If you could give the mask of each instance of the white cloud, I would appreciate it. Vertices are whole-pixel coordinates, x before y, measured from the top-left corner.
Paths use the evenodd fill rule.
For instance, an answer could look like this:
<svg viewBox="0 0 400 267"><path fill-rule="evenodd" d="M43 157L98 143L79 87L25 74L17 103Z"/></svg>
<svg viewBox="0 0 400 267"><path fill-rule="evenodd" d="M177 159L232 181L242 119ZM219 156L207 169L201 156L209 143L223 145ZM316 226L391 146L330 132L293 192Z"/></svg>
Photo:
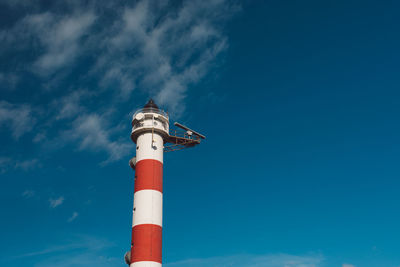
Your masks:
<svg viewBox="0 0 400 267"><path fill-rule="evenodd" d="M72 212L74 213L70 216L72 217L69 217L67 221L70 222L74 221L78 216L79 215L78 212Z"/></svg>
<svg viewBox="0 0 400 267"><path fill-rule="evenodd" d="M20 260L21 258L32 257L39 255L45 255L47 256L36 262L35 267L47 267L54 266L67 267L71 266L84 267L88 266L113 267L121 266L123 260L121 255L114 257L109 254L108 249L114 247L115 245L106 240L90 236L72 236L67 240L63 240L60 245L54 245L43 249L18 256L16 259ZM301 255L279 254L254 255L244 254L239 254L220 257L204 258L189 259L171 263L164 263L163 266L168 267L261 267L322 267L324 263L324 259L322 255L317 254Z"/></svg>
<svg viewBox="0 0 400 267"><path fill-rule="evenodd" d="M61 196L59 197L54 199L52 198L49 199L50 207L52 208L56 208L56 207L61 205L62 203L63 205L64 200L65 200L63 196Z"/></svg>
<svg viewBox="0 0 400 267"><path fill-rule="evenodd" d="M122 257L115 258L111 256L108 256L108 249L114 247L115 245L106 240L97 238L92 236L83 236L72 236L65 240L60 244L55 244L46 248L14 257L14 260L21 261L21 258L25 258L34 257L40 255L47 255L39 259L35 263L34 267L50 267L54 266L65 267L69 267L73 266L80 267L92 266L105 267L115 267L120 266L123 261ZM68 254L68 258L64 256Z"/></svg>
<svg viewBox="0 0 400 267"><path fill-rule="evenodd" d="M31 190L25 190L21 195L25 198L33 198L31 197L35 196L35 191Z"/></svg>
<svg viewBox="0 0 400 267"><path fill-rule="evenodd" d="M10 166L10 164L12 161L12 159L8 157L0 157L0 173L3 173L7 171Z"/></svg>
<svg viewBox="0 0 400 267"><path fill-rule="evenodd" d="M53 109L57 110L57 114L55 118L56 120L74 118L77 114L81 113L85 110L81 103L80 103L83 98L87 98L93 94L86 90L74 90L69 94L58 99L53 102Z"/></svg>
<svg viewBox="0 0 400 267"><path fill-rule="evenodd" d="M37 0L29 0L31 1L23 0L1 0L0 3L8 5L12 7L29 6L37 3Z"/></svg>
<svg viewBox="0 0 400 267"><path fill-rule="evenodd" d="M203 258L189 259L177 262L165 264L165 267L202 267L206 266L213 267L283 267L318 267L322 266L323 262L323 257L320 255L307 255L303 256L284 254L251 255L244 254L246 255L236 255L220 257L207 258Z"/></svg>
<svg viewBox="0 0 400 267"><path fill-rule="evenodd" d="M33 169L38 166L40 166L38 159L31 159L29 160L19 161L15 162L15 168L17 169L21 169L27 171Z"/></svg>
<svg viewBox="0 0 400 267"><path fill-rule="evenodd" d="M27 56L15 63L17 67L12 70L32 71L42 84L42 89L57 88L53 91L56 101L47 95L37 101L44 108L36 110L33 105L12 105L5 101L0 102L0 126L8 125L15 139L32 130L37 120L36 131L32 138L34 143L52 147L72 141L78 143L80 150L106 151L110 156L104 163L117 160L128 154L132 145L126 135L122 138L122 130L126 132L126 127L121 127L120 121L130 111L125 107L128 102L135 103L132 99L133 90L141 89L148 96L152 96L160 106L164 106L170 113L177 116L185 109L184 100L191 85L200 81L218 62L218 57L228 46L228 41L223 29L223 24L237 9L231 0L216 0L206 1L198 0L184 1L178 5L171 1L139 0L134 3L85 1L58 2L46 8L34 4L24 10L23 16L8 28L0 30L0 52L9 51ZM0 80L8 73L18 77L10 68L0 75ZM104 116L103 113L111 113L116 110L112 116ZM17 86L25 82L15 79ZM40 116L35 120L32 110ZM62 119L63 129L58 131Z"/></svg>
<svg viewBox="0 0 400 267"><path fill-rule="evenodd" d="M12 104L5 101L0 101L0 126L7 126L10 128L12 136L16 139L18 139L23 135L28 132L32 130L37 120L33 116L33 110L29 105L25 104Z"/></svg>
<svg viewBox="0 0 400 267"><path fill-rule="evenodd" d="M220 27L220 22L230 16L235 10L229 0L210 1L204 2L199 0L185 1L177 8L154 7L153 1L141 0L133 7L124 8L121 19L115 21L112 28L102 42L104 49L99 56L94 71L104 73L101 85L106 86L118 84L122 95L126 97L136 87L145 88L162 105L166 105L171 112L178 113L183 110L183 100L190 85L197 82L206 75L218 56L227 46L227 40Z"/></svg>
<svg viewBox="0 0 400 267"><path fill-rule="evenodd" d="M7 90L14 90L19 81L19 77L14 73L0 73L0 88L3 88Z"/></svg>
<svg viewBox="0 0 400 267"><path fill-rule="evenodd" d="M46 137L45 133L41 132L37 133L34 137L32 141L35 143L39 143L46 139Z"/></svg>
<svg viewBox="0 0 400 267"><path fill-rule="evenodd" d="M66 258L65 255L58 255L41 260L37 262L34 266L37 267L52 267L56 266L61 267L85 267L89 266L104 267L121 267L122 264L124 264L120 256L119 258L107 256L104 255L104 252L100 251L94 251L88 250L90 251L86 251L76 252Z"/></svg>
<svg viewBox="0 0 400 267"><path fill-rule="evenodd" d="M62 67L72 62L81 52L81 39L95 21L96 17L92 12L84 12L60 17L56 16L51 13L45 13L29 16L25 18L26 23L31 26L36 36L40 41L45 50L43 54L38 58L34 64L34 71L40 74L50 74Z"/></svg>
<svg viewBox="0 0 400 267"><path fill-rule="evenodd" d="M101 12L103 3L92 2L88 5L78 1L70 4L63 14L60 10L63 4L58 4L58 10L31 14L26 16L9 29L0 31L0 40L14 49L23 47L27 50L34 51L37 56L33 63L33 72L43 75L51 74L75 61L79 55L96 55L97 61L88 74L102 75L100 85L118 90L123 97L128 97L134 88L139 87L156 97L160 103L168 106L171 111L178 111L190 85L199 81L212 67L218 56L229 45L223 31L222 24L239 8L230 0L219 0L205 1L199 0L183 1L179 6L169 1L140 0L133 6L125 4L112 6L113 16L106 16ZM96 19L101 27L94 27Z"/></svg>
<svg viewBox="0 0 400 267"><path fill-rule="evenodd" d="M110 138L114 129L110 128L109 127L103 118L96 114L85 114L75 119L72 126L72 129L64 133L64 138L71 140L77 140L80 144L80 149L87 149L96 151L101 150L108 152L109 156L108 160L103 163L106 163L117 160L128 154L132 146L130 142L114 141Z"/></svg>
<svg viewBox="0 0 400 267"><path fill-rule="evenodd" d="M40 164L38 159L18 160L15 159L10 157L0 157L0 173L4 173L10 170L19 170L28 171L33 169L37 167L41 167L41 164Z"/></svg>
<svg viewBox="0 0 400 267"><path fill-rule="evenodd" d="M49 12L35 13L34 8L33 11L18 21L14 26L4 30L0 30L0 40L3 44L0 50L6 51L9 50L30 52L34 52L35 56L33 62L27 61L18 61L24 65L19 67L23 69L29 69L35 73L46 77L47 75L55 72L73 62L78 56L82 54L84 47L84 40L96 18L95 14L89 10L83 11L77 10L60 14L60 12ZM6 76L9 80L10 75L14 75L14 79L10 81L14 84L18 81L14 73L10 73Z"/></svg>
<svg viewBox="0 0 400 267"><path fill-rule="evenodd" d="M341 265L343 266L341 267L357 267L354 265L345 263Z"/></svg>

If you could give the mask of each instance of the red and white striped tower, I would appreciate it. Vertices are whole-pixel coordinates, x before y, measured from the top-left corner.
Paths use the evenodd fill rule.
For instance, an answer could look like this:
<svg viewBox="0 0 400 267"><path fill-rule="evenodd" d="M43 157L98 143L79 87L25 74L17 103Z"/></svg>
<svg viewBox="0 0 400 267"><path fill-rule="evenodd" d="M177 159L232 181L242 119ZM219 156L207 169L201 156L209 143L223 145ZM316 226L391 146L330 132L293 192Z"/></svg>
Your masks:
<svg viewBox="0 0 400 267"><path fill-rule="evenodd" d="M132 267L162 267L162 218L163 196L163 152L169 152L191 147L198 145L205 136L198 133L179 123L175 122L175 126L181 129L173 131L173 134L169 135L169 119L168 114L158 108L154 101L150 100L143 108L139 110L133 115L131 139L136 145L136 156L130 160L130 165L135 171L134 197L133 216L131 250L125 254L125 262Z"/></svg>
<svg viewBox="0 0 400 267"><path fill-rule="evenodd" d="M128 262L131 267L162 267L162 218L163 196L163 153L165 140L169 135L169 118L167 114L159 109L152 99L143 108L135 113L133 117L131 138L136 144L136 160L130 162L135 169L134 198L133 213L132 236L131 249Z"/></svg>

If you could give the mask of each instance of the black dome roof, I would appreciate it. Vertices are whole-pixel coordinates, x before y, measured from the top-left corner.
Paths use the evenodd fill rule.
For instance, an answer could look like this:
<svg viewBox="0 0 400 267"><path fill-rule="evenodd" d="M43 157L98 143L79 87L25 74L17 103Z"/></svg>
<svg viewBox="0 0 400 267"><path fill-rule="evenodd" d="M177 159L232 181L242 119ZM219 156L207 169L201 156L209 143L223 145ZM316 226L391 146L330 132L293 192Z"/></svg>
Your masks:
<svg viewBox="0 0 400 267"><path fill-rule="evenodd" d="M155 103L153 99L150 99L144 107L145 108L151 108L159 110L157 109L159 109L157 105Z"/></svg>

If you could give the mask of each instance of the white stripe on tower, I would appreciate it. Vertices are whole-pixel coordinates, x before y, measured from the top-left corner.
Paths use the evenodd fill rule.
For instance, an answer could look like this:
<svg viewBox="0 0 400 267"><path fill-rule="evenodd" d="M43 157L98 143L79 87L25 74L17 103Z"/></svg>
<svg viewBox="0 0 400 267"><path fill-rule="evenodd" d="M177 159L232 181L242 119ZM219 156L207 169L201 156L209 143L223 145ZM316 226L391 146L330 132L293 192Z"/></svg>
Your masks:
<svg viewBox="0 0 400 267"><path fill-rule="evenodd" d="M145 159L151 159L156 160L162 163L163 163L163 138L157 133L146 132L146 133L141 134L137 139L136 161L138 162ZM154 142L151 141L154 140Z"/></svg>
<svg viewBox="0 0 400 267"><path fill-rule="evenodd" d="M129 266L132 267L161 267L162 265L161 263L149 261L143 261L139 262L133 263Z"/></svg>

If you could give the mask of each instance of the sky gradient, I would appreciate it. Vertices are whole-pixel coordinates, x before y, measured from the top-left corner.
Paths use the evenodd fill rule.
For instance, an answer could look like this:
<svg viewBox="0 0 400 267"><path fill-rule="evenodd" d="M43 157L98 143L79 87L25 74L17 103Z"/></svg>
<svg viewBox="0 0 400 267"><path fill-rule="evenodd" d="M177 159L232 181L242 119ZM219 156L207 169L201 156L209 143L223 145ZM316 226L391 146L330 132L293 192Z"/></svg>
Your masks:
<svg viewBox="0 0 400 267"><path fill-rule="evenodd" d="M399 18L400 3L393 1L235 1L228 0L192 1L77 1L16 1L0 0L0 149L1 266L66 267L91 266L124 266L123 256L130 246L134 174L127 163L136 150L129 137L132 114L152 97L160 107L170 113L171 122L178 121L206 135L207 139L199 147L164 154L164 193L163 258L165 267L399 267L400 183L400 131Z"/></svg>

